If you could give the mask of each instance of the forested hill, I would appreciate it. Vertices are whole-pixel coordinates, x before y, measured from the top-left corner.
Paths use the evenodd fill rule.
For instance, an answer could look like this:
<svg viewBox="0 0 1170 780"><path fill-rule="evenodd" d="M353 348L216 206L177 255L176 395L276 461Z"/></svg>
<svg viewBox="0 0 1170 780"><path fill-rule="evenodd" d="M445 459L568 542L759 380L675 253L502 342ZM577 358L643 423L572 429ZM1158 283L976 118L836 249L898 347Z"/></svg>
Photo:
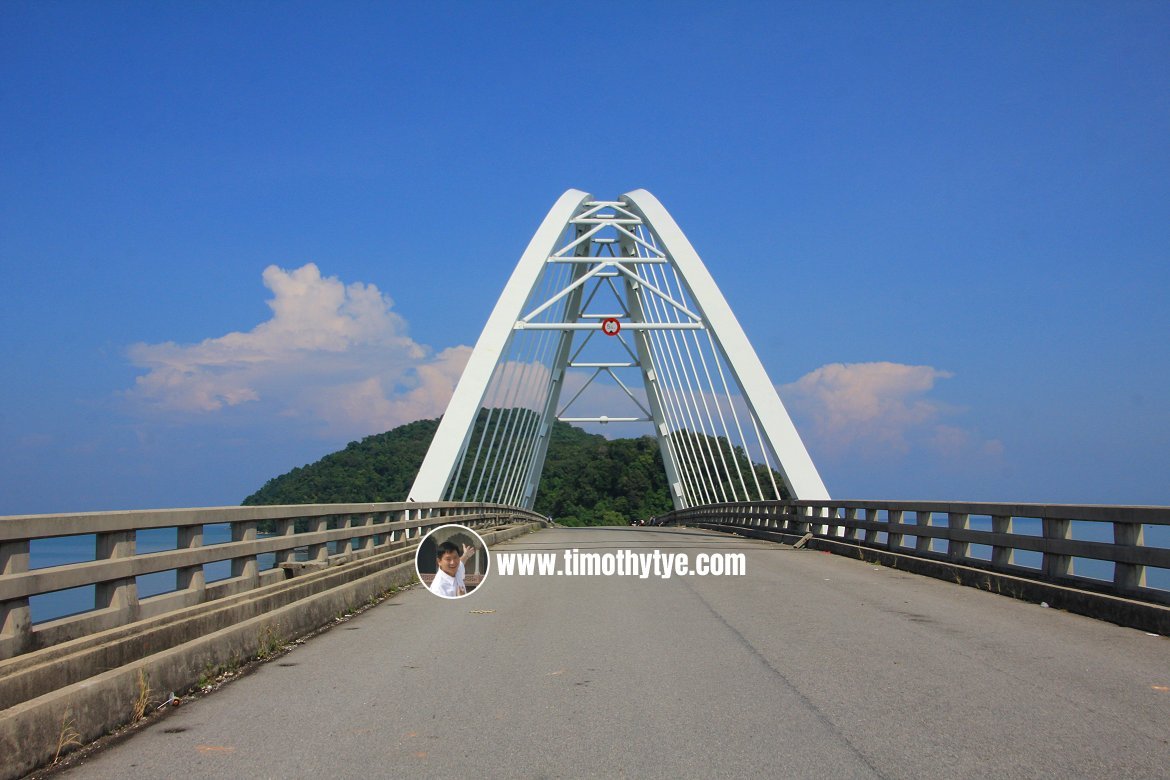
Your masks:
<svg viewBox="0 0 1170 780"><path fill-rule="evenodd" d="M555 422L536 502L535 510L567 525L601 525L626 524L635 519L646 519L672 509L657 439L649 437L610 440L561 422ZM392 502L405 500L440 421L436 419L418 421L349 444L346 448L269 481L261 489L244 500L244 505ZM706 474L726 473L731 456L726 439L675 433L689 438L678 443L708 462L701 467ZM751 481L767 488L771 483L765 465L750 464L742 449L735 448L737 479ZM734 485L725 479L721 495L736 495ZM476 429L486 424L482 416Z"/></svg>
<svg viewBox="0 0 1170 780"><path fill-rule="evenodd" d="M352 442L344 449L325 456L318 461L269 480L261 489L244 499L243 505L390 502L404 501L437 428L439 419L415 421L384 433L367 437L358 442Z"/></svg>
<svg viewBox="0 0 1170 780"><path fill-rule="evenodd" d="M665 474L657 442L653 437L609 440L557 421L554 427L535 509L565 525L627 524L631 519L648 518L671 509ZM244 505L387 502L404 501L438 425L438 419L413 422L382 434L370 436L312 463L275 478L244 500Z"/></svg>

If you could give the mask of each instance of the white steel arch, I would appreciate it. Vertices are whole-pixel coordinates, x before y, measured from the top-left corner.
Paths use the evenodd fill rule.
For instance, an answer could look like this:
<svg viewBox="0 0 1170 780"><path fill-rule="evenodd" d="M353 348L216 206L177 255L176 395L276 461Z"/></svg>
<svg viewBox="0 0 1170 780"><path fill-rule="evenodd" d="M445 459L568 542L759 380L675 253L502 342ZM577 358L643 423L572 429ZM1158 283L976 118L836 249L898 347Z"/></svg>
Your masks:
<svg viewBox="0 0 1170 780"><path fill-rule="evenodd" d="M483 329L409 495L413 501L484 501L533 507L554 421L583 424L650 423L654 428L676 508L715 502L776 498L829 499L828 492L753 348L706 267L666 209L646 190L635 190L614 201L593 200L587 193L570 189L559 198L530 241Z"/></svg>

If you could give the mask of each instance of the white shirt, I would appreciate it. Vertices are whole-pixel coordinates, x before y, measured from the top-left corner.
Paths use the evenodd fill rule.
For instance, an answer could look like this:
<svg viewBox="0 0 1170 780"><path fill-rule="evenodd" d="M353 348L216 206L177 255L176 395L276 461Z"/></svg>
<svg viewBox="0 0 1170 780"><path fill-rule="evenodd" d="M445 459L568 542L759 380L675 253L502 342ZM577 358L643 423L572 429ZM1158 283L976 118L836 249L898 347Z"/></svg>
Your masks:
<svg viewBox="0 0 1170 780"><path fill-rule="evenodd" d="M454 578L441 570L437 570L434 578L428 589L432 592L446 598L455 598L466 593L466 588L464 582L465 568L461 560Z"/></svg>

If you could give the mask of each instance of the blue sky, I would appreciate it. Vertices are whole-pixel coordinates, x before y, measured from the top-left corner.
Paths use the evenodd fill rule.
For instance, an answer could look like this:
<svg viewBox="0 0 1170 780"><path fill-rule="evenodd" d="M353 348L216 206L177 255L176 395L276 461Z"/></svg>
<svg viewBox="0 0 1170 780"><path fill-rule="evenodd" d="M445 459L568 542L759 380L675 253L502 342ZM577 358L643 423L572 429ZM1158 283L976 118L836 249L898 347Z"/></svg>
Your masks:
<svg viewBox="0 0 1170 780"><path fill-rule="evenodd" d="M562 191L573 186L608 198L642 186L662 200L704 258L785 399L834 497L1170 504L1170 5L1160 2L631 3L584 12L572 3L6 3L0 9L0 514L235 504L269 478L414 415L434 416L529 236Z"/></svg>

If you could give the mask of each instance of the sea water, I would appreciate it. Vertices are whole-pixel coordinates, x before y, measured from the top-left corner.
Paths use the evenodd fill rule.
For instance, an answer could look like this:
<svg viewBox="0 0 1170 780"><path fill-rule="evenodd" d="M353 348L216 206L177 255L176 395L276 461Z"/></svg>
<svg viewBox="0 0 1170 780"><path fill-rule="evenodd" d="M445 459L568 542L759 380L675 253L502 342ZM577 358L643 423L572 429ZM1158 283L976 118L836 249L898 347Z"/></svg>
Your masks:
<svg viewBox="0 0 1170 780"><path fill-rule="evenodd" d="M96 538L94 534L31 540L29 568L36 569L95 560ZM29 599L32 623L38 623L68 616L93 609L95 604L95 585L90 585L33 596ZM177 527L137 530L135 544L137 555L177 549ZM138 597L142 599L176 590L177 571L170 570L137 576L136 580ZM205 547L231 542L231 526L227 523L203 525L203 543ZM230 577L231 563L229 559L203 564L204 576L207 584ZM264 553L257 556L258 569L262 571L275 567L276 553ZM266 538L263 533L257 538Z"/></svg>

